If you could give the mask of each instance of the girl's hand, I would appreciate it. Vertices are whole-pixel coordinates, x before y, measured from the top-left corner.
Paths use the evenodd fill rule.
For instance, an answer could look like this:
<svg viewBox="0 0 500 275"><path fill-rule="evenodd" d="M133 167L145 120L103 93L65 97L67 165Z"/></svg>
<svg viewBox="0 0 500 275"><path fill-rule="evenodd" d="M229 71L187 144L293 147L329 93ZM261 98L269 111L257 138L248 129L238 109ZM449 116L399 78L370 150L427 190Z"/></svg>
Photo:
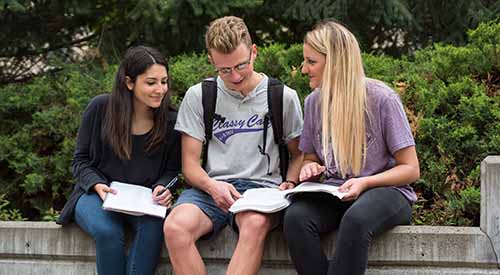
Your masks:
<svg viewBox="0 0 500 275"><path fill-rule="evenodd" d="M299 181L302 182L319 175L324 172L326 168L316 162L310 162L304 165L303 165L300 171L299 177Z"/></svg>
<svg viewBox="0 0 500 275"><path fill-rule="evenodd" d="M113 194L117 194L117 191L115 190L110 188L110 187L103 183L98 183L94 185L93 188L95 191L103 201L104 201L106 194L107 193L109 192Z"/></svg>
<svg viewBox="0 0 500 275"><path fill-rule="evenodd" d="M343 193L346 193L344 197L343 196L342 201L350 201L355 200L359 197L361 193L367 189L366 180L365 178L352 178L348 180L345 183L340 186L339 191Z"/></svg>
<svg viewBox="0 0 500 275"><path fill-rule="evenodd" d="M169 189L164 187L164 186L159 185L154 188L152 196L153 201L160 205L165 206L169 208L172 206L172 201L173 197Z"/></svg>

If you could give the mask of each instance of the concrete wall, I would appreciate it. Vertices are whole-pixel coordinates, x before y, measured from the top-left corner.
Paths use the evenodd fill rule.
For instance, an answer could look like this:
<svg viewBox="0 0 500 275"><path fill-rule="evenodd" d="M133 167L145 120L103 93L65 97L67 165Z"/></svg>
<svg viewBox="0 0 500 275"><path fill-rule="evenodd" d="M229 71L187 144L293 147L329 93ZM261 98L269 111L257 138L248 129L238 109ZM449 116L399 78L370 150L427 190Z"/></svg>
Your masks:
<svg viewBox="0 0 500 275"><path fill-rule="evenodd" d="M400 226L374 240L370 249L368 274L500 274L496 266L497 261L490 240L479 228L473 227ZM93 241L76 226L62 227L50 222L1 222L0 227L0 274L93 274L95 270L95 253ZM199 242L200 251L207 263L212 274L222 274L236 244L235 234L227 229L212 242ZM285 241L279 232L273 232L269 237L266 247L264 265L260 274L295 274L288 255ZM159 274L171 274L166 252L164 249ZM324 241L328 254L332 255L335 234L330 234Z"/></svg>
<svg viewBox="0 0 500 275"><path fill-rule="evenodd" d="M500 250L500 156L487 157L482 163L481 186L482 190L481 211L481 227L400 226L375 239L370 249L368 274L411 274L419 275L436 274L500 274L499 260L497 256ZM0 274L41 274L66 275L95 274L95 251L93 241L76 226L61 227L51 222L0 222ZM236 235L227 228L215 240L208 242L199 242L200 251L207 264L210 274L223 274L236 243ZM266 243L263 267L259 274L268 275L296 274L291 263L283 236L278 231L270 234ZM172 274L165 248L157 274ZM333 255L335 234L330 234L324 238L323 242L328 255Z"/></svg>

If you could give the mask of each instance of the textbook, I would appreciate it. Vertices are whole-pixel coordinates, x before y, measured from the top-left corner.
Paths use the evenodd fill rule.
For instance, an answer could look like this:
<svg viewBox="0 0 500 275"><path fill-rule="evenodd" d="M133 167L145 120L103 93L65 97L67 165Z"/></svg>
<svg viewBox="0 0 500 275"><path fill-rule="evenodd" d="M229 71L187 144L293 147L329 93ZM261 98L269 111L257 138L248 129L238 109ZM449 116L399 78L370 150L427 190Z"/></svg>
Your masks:
<svg viewBox="0 0 500 275"><path fill-rule="evenodd" d="M331 185L313 182L305 182L292 189L282 190L275 188L257 188L249 189L243 193L241 198L237 200L229 209L232 213L236 213L250 210L265 213L272 213L280 211L284 209L290 205L290 198L295 194L305 192L322 192L330 194L341 199L343 198L345 194L338 191L339 187Z"/></svg>
<svg viewBox="0 0 500 275"><path fill-rule="evenodd" d="M110 188L117 190L117 194L107 193L104 201L102 205L102 208L109 211L114 211L136 216L149 215L164 218L167 211L167 207L160 205L153 201L152 196L152 189L142 186L114 181L110 183Z"/></svg>

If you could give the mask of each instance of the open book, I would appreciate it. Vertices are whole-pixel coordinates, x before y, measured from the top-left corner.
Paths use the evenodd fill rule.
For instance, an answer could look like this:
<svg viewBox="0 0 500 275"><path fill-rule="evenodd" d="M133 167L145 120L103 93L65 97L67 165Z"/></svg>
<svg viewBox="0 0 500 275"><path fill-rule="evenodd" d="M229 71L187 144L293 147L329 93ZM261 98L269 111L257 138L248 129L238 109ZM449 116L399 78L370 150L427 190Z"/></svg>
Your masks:
<svg viewBox="0 0 500 275"><path fill-rule="evenodd" d="M290 205L290 197L297 193L306 192L321 192L328 193L341 199L343 198L345 194L338 191L339 187L331 185L313 182L305 182L292 189L282 190L275 188L259 188L249 189L243 193L242 197L235 202L229 209L230 212L236 213L250 210L265 213L273 213L284 209Z"/></svg>
<svg viewBox="0 0 500 275"><path fill-rule="evenodd" d="M155 203L152 198L152 190L146 187L137 185L124 183L114 181L110 183L110 188L117 190L117 195L108 192L102 205L102 208L106 210L119 212L136 216L149 215L164 218L166 214L167 207Z"/></svg>

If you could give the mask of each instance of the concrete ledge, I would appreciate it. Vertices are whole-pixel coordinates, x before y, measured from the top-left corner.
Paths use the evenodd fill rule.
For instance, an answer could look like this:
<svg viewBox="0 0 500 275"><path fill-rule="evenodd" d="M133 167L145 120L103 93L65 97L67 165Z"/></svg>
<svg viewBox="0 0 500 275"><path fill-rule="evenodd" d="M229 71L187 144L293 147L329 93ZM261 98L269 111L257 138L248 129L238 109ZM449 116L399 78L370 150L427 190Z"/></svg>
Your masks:
<svg viewBox="0 0 500 275"><path fill-rule="evenodd" d="M500 156L488 156L481 164L481 216L480 227L403 226L399 226L374 239L369 250L369 264L366 275L394 275L398 274L419 275L466 275L500 274L500 188ZM31 274L70 275L96 274L95 267L95 247L92 239L74 225L62 227L52 222L0 222L0 274L19 275ZM226 228L217 238L209 242L203 240L197 244L205 261L209 274L223 274L236 245L236 235L230 230ZM280 231L270 233L267 239L262 268L259 274L266 275L275 275L296 274L288 254L286 243ZM166 251L163 249L161 263L156 274L173 274ZM334 253L335 233L323 237L323 246L330 258Z"/></svg>
<svg viewBox="0 0 500 275"><path fill-rule="evenodd" d="M500 274L493 246L487 235L477 227L399 226L374 240L370 249L368 274ZM52 222L0 222L0 274L93 274L95 270L95 249L93 241L75 225L62 227ZM205 241L199 242L200 251L207 264L210 274L222 274L236 245L236 236L230 229L225 229L217 238L209 242ZM286 243L280 232L274 232L269 235L264 256L264 263L260 274L296 274L287 251ZM172 274L166 250L164 248L158 274ZM335 234L326 235L323 241L328 255L331 256L334 250Z"/></svg>
<svg viewBox="0 0 500 275"><path fill-rule="evenodd" d="M481 204L480 229L484 232L491 238L496 255L500 257L500 160L500 156L488 156L481 162ZM500 266L500 258L496 260Z"/></svg>

